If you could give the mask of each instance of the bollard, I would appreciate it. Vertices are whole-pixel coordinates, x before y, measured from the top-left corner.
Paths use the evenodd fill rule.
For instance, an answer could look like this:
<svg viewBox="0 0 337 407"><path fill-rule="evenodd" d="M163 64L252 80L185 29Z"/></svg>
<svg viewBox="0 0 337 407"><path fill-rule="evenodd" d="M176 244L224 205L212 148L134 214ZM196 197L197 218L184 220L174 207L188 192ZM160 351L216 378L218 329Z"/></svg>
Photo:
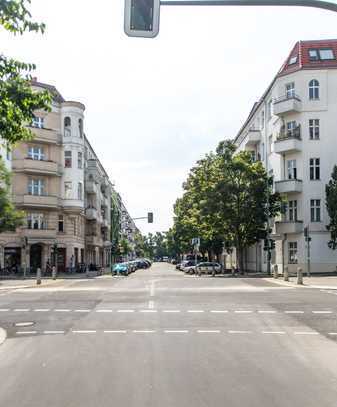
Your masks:
<svg viewBox="0 0 337 407"><path fill-rule="evenodd" d="M284 281L289 281L289 275L288 266L284 266Z"/></svg>
<svg viewBox="0 0 337 407"><path fill-rule="evenodd" d="M52 279L55 280L56 280L56 268L54 265L52 268Z"/></svg>
<svg viewBox="0 0 337 407"><path fill-rule="evenodd" d="M273 275L274 279L278 279L278 267L276 263L273 268Z"/></svg>
<svg viewBox="0 0 337 407"><path fill-rule="evenodd" d="M303 272L302 268L298 267L297 270L297 284L299 285L303 285Z"/></svg>
<svg viewBox="0 0 337 407"><path fill-rule="evenodd" d="M37 268L36 277L36 281L37 285L40 285L41 283L41 268Z"/></svg>

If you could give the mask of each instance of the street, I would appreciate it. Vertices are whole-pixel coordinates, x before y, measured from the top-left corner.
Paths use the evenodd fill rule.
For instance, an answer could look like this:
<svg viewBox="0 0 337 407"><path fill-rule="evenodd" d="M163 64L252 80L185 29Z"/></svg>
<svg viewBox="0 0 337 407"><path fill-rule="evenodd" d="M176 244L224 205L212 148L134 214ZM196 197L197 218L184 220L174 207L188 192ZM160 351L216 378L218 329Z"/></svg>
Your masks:
<svg viewBox="0 0 337 407"><path fill-rule="evenodd" d="M0 347L0 405L12 407L103 407L107 406L134 407L221 407L244 406L335 407L337 403L337 297L336 292L304 287L297 288L284 286L256 278L235 278L186 276L167 263L155 263L150 269L137 271L127 278L106 276L97 279L64 281L48 286L10 290L0 293L0 326L7 331L7 339Z"/></svg>

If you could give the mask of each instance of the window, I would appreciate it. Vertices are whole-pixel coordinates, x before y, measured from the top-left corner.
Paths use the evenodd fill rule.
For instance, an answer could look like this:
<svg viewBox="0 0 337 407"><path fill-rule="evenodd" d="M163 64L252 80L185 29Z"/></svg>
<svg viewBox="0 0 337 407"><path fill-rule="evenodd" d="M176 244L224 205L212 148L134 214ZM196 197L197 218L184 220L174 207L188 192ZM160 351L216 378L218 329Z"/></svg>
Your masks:
<svg viewBox="0 0 337 407"><path fill-rule="evenodd" d="M28 229L42 229L42 230L47 228L47 224L43 214L36 213L32 213L27 215L27 223Z"/></svg>
<svg viewBox="0 0 337 407"><path fill-rule="evenodd" d="M288 65L292 65L297 63L297 55L293 56L289 59Z"/></svg>
<svg viewBox="0 0 337 407"><path fill-rule="evenodd" d="M295 222L298 220L297 215L297 200L293 200L288 202L288 220L291 222Z"/></svg>
<svg viewBox="0 0 337 407"><path fill-rule="evenodd" d="M44 118L42 117L37 117L35 115L32 121L32 127L39 128L44 128Z"/></svg>
<svg viewBox="0 0 337 407"><path fill-rule="evenodd" d="M320 178L320 158L310 158L309 162L310 168L310 180L319 180Z"/></svg>
<svg viewBox="0 0 337 407"><path fill-rule="evenodd" d="M297 252L297 242L289 242L288 245L288 263L291 264L296 264L298 263Z"/></svg>
<svg viewBox="0 0 337 407"><path fill-rule="evenodd" d="M287 122L287 126L286 124L287 130L287 137L293 137L295 134L295 130L297 126L296 125L296 121L290 121L292 122Z"/></svg>
<svg viewBox="0 0 337 407"><path fill-rule="evenodd" d="M83 136L83 120L80 118L78 122L79 131L79 135L81 139Z"/></svg>
<svg viewBox="0 0 337 407"><path fill-rule="evenodd" d="M71 168L72 166L72 152L70 151L65 151L65 168Z"/></svg>
<svg viewBox="0 0 337 407"><path fill-rule="evenodd" d="M34 160L44 160L45 156L44 155L44 149L41 147L29 147L28 150L28 157Z"/></svg>
<svg viewBox="0 0 337 407"><path fill-rule="evenodd" d="M257 151L253 150L251 151L250 152L252 161L255 162L256 162L256 152Z"/></svg>
<svg viewBox="0 0 337 407"><path fill-rule="evenodd" d="M295 83L293 82L291 83L286 84L286 97L287 99L291 98L295 96Z"/></svg>
<svg viewBox="0 0 337 407"><path fill-rule="evenodd" d="M79 182L78 185L78 200L82 200L83 198L83 187L81 182Z"/></svg>
<svg viewBox="0 0 337 407"><path fill-rule="evenodd" d="M309 99L311 100L315 100L319 99L319 84L318 80L314 79L309 82Z"/></svg>
<svg viewBox="0 0 337 407"><path fill-rule="evenodd" d="M309 57L310 61L315 61L319 60L319 56L318 51L317 49L309 49Z"/></svg>
<svg viewBox="0 0 337 407"><path fill-rule="evenodd" d="M83 156L82 152L78 152L78 169L82 169L83 167Z"/></svg>
<svg viewBox="0 0 337 407"><path fill-rule="evenodd" d="M45 195L45 183L43 179L34 179L30 178L28 182L28 194L31 195Z"/></svg>
<svg viewBox="0 0 337 407"><path fill-rule="evenodd" d="M71 136L71 121L70 117L65 117L64 120L64 135L67 136Z"/></svg>
<svg viewBox="0 0 337 407"><path fill-rule="evenodd" d="M320 222L321 220L321 200L319 199L314 199L310 200L311 219L311 222Z"/></svg>
<svg viewBox="0 0 337 407"><path fill-rule="evenodd" d="M65 198L67 199L71 199L72 197L72 182L66 182L64 183L65 191Z"/></svg>
<svg viewBox="0 0 337 407"><path fill-rule="evenodd" d="M320 123L319 119L310 119L309 122L309 136L310 140L316 140L320 138L320 126L319 128Z"/></svg>
<svg viewBox="0 0 337 407"><path fill-rule="evenodd" d="M288 160L287 163L287 179L291 180L292 179L297 179L297 173L296 160Z"/></svg>
<svg viewBox="0 0 337 407"><path fill-rule="evenodd" d="M64 232L64 219L63 215L59 215L58 220L58 231L60 232Z"/></svg>
<svg viewBox="0 0 337 407"><path fill-rule="evenodd" d="M332 49L320 49L319 51L320 59L323 60L334 60L335 58L334 54Z"/></svg>

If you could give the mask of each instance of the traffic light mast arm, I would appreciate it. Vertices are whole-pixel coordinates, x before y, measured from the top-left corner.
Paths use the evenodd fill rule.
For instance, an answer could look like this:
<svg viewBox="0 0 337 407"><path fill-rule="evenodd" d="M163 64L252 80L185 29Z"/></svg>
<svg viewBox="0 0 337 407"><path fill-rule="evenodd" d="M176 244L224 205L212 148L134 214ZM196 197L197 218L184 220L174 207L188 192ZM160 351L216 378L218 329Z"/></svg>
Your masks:
<svg viewBox="0 0 337 407"><path fill-rule="evenodd" d="M194 6L298 6L319 8L333 11L337 12L337 1L304 0L239 0L161 0L160 4L164 6L168 5L179 6L187 6L191 5Z"/></svg>

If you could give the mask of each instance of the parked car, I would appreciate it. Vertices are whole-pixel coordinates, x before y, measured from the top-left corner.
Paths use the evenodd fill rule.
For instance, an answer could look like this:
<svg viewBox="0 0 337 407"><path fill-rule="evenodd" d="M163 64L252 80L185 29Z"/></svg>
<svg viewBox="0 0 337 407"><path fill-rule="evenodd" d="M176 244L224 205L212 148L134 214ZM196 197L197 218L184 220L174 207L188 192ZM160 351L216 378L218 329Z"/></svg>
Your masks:
<svg viewBox="0 0 337 407"><path fill-rule="evenodd" d="M211 262L200 262L202 263L198 263L196 267L196 271L199 276L203 274L211 274L213 275L221 273L222 269L221 265L219 263Z"/></svg>
<svg viewBox="0 0 337 407"><path fill-rule="evenodd" d="M184 262L181 264L181 271L182 271L189 274L194 274L195 272L195 261L193 260L189 260Z"/></svg>
<svg viewBox="0 0 337 407"><path fill-rule="evenodd" d="M118 263L114 265L112 269L112 275L119 274L121 274L127 276L129 273L129 267L127 263Z"/></svg>
<svg viewBox="0 0 337 407"><path fill-rule="evenodd" d="M137 262L134 261L131 261L127 262L127 263L129 267L129 270L131 273L136 271L138 267L137 266Z"/></svg>
<svg viewBox="0 0 337 407"><path fill-rule="evenodd" d="M172 265L176 265L178 263L176 259L172 259L171 262Z"/></svg>

